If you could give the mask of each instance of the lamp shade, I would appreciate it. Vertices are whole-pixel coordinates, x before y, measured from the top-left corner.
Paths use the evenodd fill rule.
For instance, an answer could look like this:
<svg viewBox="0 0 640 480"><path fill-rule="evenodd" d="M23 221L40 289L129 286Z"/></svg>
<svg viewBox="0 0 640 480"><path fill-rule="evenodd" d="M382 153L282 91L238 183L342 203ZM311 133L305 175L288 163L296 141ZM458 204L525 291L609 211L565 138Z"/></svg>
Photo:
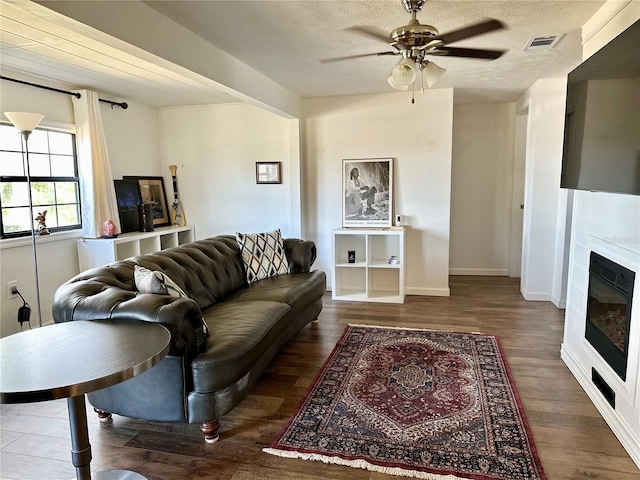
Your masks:
<svg viewBox="0 0 640 480"><path fill-rule="evenodd" d="M5 112L4 114L19 131L24 132L32 132L38 125L45 116L38 114L34 113L20 112Z"/></svg>
<svg viewBox="0 0 640 480"><path fill-rule="evenodd" d="M415 69L415 62L408 58L405 58L396 65L392 70L392 77L396 84L402 86L408 86L414 82L416 74Z"/></svg>
<svg viewBox="0 0 640 480"><path fill-rule="evenodd" d="M438 66L433 62L429 62L423 70L424 77L426 81L429 88L433 87L444 73L446 72L446 69L442 68Z"/></svg>
<svg viewBox="0 0 640 480"><path fill-rule="evenodd" d="M401 85L396 82L393 77L394 76L389 76L388 78L388 82L390 86L391 86L395 89L402 91L404 91L408 90L408 85Z"/></svg>

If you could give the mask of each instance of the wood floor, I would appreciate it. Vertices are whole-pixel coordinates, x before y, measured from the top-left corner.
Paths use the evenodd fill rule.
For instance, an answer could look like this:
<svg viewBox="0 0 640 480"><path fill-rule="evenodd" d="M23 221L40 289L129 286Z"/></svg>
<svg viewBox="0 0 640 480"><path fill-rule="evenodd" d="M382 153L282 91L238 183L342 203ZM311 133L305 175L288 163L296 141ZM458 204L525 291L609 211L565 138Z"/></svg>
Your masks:
<svg viewBox="0 0 640 480"><path fill-rule="evenodd" d="M563 312L547 302L525 302L519 292L518 281L504 277L451 277L451 297L408 297L403 305L333 302L328 293L318 323L307 326L277 356L244 402L221 420L221 440L213 445L205 444L197 425L191 426L146 422L115 416L112 423L101 425L91 411L88 416L94 469L116 468L133 470L152 480L252 479L339 480L375 480L400 478L353 468L273 456L262 452L285 424L348 323L415 327L470 332L476 331L499 335L523 403L548 480L577 479L640 480L640 472L558 356L563 332ZM70 459L70 446L66 400L34 404L1 406L0 479L53 480L75 478Z"/></svg>

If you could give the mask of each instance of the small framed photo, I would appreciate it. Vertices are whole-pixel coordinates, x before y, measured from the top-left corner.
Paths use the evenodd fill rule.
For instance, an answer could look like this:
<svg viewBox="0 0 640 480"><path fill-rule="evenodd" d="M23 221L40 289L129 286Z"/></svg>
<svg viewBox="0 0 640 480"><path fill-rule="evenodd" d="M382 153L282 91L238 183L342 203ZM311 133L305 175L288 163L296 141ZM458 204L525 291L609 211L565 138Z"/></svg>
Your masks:
<svg viewBox="0 0 640 480"><path fill-rule="evenodd" d="M256 184L282 184L281 167L281 162L256 162Z"/></svg>
<svg viewBox="0 0 640 480"><path fill-rule="evenodd" d="M393 204L393 158L372 158L370 159L344 159L342 163L342 227L381 227L386 228L391 227Z"/></svg>
<svg viewBox="0 0 640 480"><path fill-rule="evenodd" d="M123 180L134 180L138 182L142 203L148 203L152 204L153 220L154 227L168 226L170 223L169 212L167 203L163 177L124 176Z"/></svg>

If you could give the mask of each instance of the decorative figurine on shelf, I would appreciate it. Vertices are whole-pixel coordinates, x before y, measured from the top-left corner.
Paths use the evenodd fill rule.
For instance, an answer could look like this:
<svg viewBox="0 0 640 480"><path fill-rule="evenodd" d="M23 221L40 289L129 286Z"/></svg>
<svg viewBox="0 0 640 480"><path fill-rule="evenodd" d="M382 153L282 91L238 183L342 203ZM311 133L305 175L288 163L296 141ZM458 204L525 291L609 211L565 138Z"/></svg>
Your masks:
<svg viewBox="0 0 640 480"><path fill-rule="evenodd" d="M35 219L38 223L37 231L37 235L49 235L50 233L46 225L46 216L47 210L43 210L43 212L39 212Z"/></svg>
<svg viewBox="0 0 640 480"><path fill-rule="evenodd" d="M113 221L110 219L102 223L103 238L116 238L118 235L117 231L116 226Z"/></svg>
<svg viewBox="0 0 640 480"><path fill-rule="evenodd" d="M186 226L186 219L183 208L181 200L179 198L177 182L177 165L169 165L170 173L171 171L173 185L174 195L174 200L172 204L171 219L172 217L172 225L179 226Z"/></svg>

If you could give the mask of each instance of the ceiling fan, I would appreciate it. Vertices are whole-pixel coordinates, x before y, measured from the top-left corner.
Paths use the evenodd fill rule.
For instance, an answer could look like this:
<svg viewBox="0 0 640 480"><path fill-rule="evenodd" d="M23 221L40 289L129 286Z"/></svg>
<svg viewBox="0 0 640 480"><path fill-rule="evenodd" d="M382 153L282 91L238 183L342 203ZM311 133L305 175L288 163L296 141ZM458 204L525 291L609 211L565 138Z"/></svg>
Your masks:
<svg viewBox="0 0 640 480"><path fill-rule="evenodd" d="M322 60L323 63L372 56L402 55L402 59L393 69L388 81L391 86L399 90L406 90L415 80L417 69L421 72L429 87L433 86L438 79L444 74L445 70L426 59L427 55L460 57L493 60L498 58L505 52L501 50L493 50L455 47L450 47L449 44L493 31L505 28L503 23L494 19L488 19L441 35L434 26L419 23L417 15L427 0L401 0L402 5L411 15L411 19L407 25L396 28L388 36L372 27L357 26L347 29L389 44L395 50L373 53L348 56Z"/></svg>

